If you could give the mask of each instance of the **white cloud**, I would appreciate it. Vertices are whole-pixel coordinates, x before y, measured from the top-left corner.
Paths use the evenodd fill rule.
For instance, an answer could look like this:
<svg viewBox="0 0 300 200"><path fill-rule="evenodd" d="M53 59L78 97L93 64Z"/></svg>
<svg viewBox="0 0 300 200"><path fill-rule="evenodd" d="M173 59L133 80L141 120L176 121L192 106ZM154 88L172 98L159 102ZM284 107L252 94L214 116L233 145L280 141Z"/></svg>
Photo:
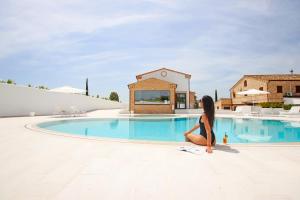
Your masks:
<svg viewBox="0 0 300 200"><path fill-rule="evenodd" d="M14 63L14 70L0 69L8 74L17 73L23 68L29 75L34 73L43 77L43 74L59 72L70 76L66 80L81 80L88 75L95 81L101 90L107 90L116 87L126 96L128 92L126 84L133 81L135 74L161 66L168 66L175 69L192 74L192 87L201 94L205 93L212 94L215 88L220 90L220 96L227 96L229 87L244 74L267 73L286 73L292 67L299 72L300 61L299 57L300 51L299 33L300 29L299 14L295 1L245 0L212 1L208 0L114 0L107 1L99 0L92 0L87 2L83 0L24 0L22 1L2 1L0 9L0 62ZM9 55L17 55L18 51L29 54L17 58Z"/></svg>
<svg viewBox="0 0 300 200"><path fill-rule="evenodd" d="M71 5L68 5L70 1L59 1L55 2L51 1L40 1L30 0L28 1L15 1L13 5L9 6L5 16L0 19L0 23L2 24L2 31L0 31L0 57L4 57L22 50L36 48L36 47L43 48L43 46L53 46L53 42L59 45L72 42L72 39L68 37L68 34L73 33L78 33L87 34L104 29L132 23L137 23L152 20L156 20L163 17L163 14L157 13L127 12L118 12L102 13L100 9L96 14L93 7L85 7L82 12L80 5L86 5L87 2L78 0L74 9Z"/></svg>
<svg viewBox="0 0 300 200"><path fill-rule="evenodd" d="M272 6L272 1L274 0L239 0L236 5L237 8L247 9L252 10L258 12L260 12L262 14L271 14L270 9Z"/></svg>

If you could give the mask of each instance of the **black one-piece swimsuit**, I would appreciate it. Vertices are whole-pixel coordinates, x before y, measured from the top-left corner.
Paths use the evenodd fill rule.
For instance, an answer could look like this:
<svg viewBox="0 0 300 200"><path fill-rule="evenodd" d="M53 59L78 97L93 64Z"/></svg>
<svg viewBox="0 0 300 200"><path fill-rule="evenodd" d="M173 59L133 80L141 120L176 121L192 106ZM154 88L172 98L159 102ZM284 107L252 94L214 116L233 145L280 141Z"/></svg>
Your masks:
<svg viewBox="0 0 300 200"><path fill-rule="evenodd" d="M201 121L202 115L199 120L200 128L200 135L201 135L205 138L207 139L207 134L204 123ZM212 145L215 141L215 135L212 129L211 132L211 143Z"/></svg>

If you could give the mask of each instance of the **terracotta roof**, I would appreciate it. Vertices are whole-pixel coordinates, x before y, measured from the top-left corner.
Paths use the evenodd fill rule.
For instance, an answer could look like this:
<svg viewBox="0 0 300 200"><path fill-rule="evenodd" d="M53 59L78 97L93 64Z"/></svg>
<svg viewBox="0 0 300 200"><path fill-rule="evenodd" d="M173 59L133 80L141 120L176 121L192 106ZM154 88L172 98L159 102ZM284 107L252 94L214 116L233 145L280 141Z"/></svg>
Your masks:
<svg viewBox="0 0 300 200"><path fill-rule="evenodd" d="M252 78L264 80L268 81L275 80L300 80L300 74L292 74L294 75L288 74L267 74L265 75L244 75L244 78L250 77Z"/></svg>
<svg viewBox="0 0 300 200"><path fill-rule="evenodd" d="M269 74L266 74L262 75L245 75L230 88L230 90L236 86L240 81L246 78L250 78L259 80L268 82L269 81L300 81L300 74Z"/></svg>
<svg viewBox="0 0 300 200"><path fill-rule="evenodd" d="M138 78L138 77L148 74L162 70L170 71L173 72L185 75L189 78L191 78L191 75L189 74L177 71L167 68L163 67L164 68L161 68L147 72L144 72L146 73L136 75L137 80Z"/></svg>

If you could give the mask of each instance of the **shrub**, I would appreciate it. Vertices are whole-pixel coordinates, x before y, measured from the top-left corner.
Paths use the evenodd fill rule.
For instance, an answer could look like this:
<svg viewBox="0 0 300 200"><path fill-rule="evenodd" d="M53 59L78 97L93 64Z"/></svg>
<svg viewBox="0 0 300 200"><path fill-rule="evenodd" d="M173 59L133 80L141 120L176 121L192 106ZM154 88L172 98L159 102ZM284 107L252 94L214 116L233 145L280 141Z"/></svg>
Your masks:
<svg viewBox="0 0 300 200"><path fill-rule="evenodd" d="M30 84L28 84L28 87L32 87L32 85Z"/></svg>
<svg viewBox="0 0 300 200"><path fill-rule="evenodd" d="M42 89L48 90L48 87L41 85L42 86L38 86L35 88Z"/></svg>
<svg viewBox="0 0 300 200"><path fill-rule="evenodd" d="M283 105L283 109L286 110L290 110L292 106L291 104L285 104L287 105Z"/></svg>
<svg viewBox="0 0 300 200"><path fill-rule="evenodd" d="M114 101L120 102L119 101L119 97L117 93L118 92L111 92L109 98L109 100Z"/></svg>
<svg viewBox="0 0 300 200"><path fill-rule="evenodd" d="M283 107L283 103L279 102L273 102L275 103L271 103L271 107L274 108L282 108Z"/></svg>
<svg viewBox="0 0 300 200"><path fill-rule="evenodd" d="M269 103L267 102L263 102L259 104L262 108L269 108Z"/></svg>
<svg viewBox="0 0 300 200"><path fill-rule="evenodd" d="M283 107L283 103L279 102L265 102L258 104L263 108L282 108Z"/></svg>
<svg viewBox="0 0 300 200"><path fill-rule="evenodd" d="M98 93L96 97L97 98L99 98L100 97Z"/></svg>
<svg viewBox="0 0 300 200"><path fill-rule="evenodd" d="M15 84L15 82L13 80L9 79L7 80L7 84Z"/></svg>

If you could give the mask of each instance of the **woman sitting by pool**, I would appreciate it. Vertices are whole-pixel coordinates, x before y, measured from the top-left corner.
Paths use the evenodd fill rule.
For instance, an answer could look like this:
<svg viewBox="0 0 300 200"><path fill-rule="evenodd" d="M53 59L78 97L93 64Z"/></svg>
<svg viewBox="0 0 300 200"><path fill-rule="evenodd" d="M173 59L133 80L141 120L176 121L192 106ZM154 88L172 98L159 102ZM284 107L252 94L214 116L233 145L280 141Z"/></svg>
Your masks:
<svg viewBox="0 0 300 200"><path fill-rule="evenodd" d="M203 96L202 99L201 103L203 110L204 108L204 113L200 116L199 123L198 123L190 130L185 133L184 133L186 140L198 145L208 146L206 150L208 153L212 153L211 145L213 145L214 146L216 142L215 135L212 129L213 127L215 116L215 111L213 99L209 96ZM198 134L193 134L192 132L198 129L199 127L200 129L200 135Z"/></svg>

